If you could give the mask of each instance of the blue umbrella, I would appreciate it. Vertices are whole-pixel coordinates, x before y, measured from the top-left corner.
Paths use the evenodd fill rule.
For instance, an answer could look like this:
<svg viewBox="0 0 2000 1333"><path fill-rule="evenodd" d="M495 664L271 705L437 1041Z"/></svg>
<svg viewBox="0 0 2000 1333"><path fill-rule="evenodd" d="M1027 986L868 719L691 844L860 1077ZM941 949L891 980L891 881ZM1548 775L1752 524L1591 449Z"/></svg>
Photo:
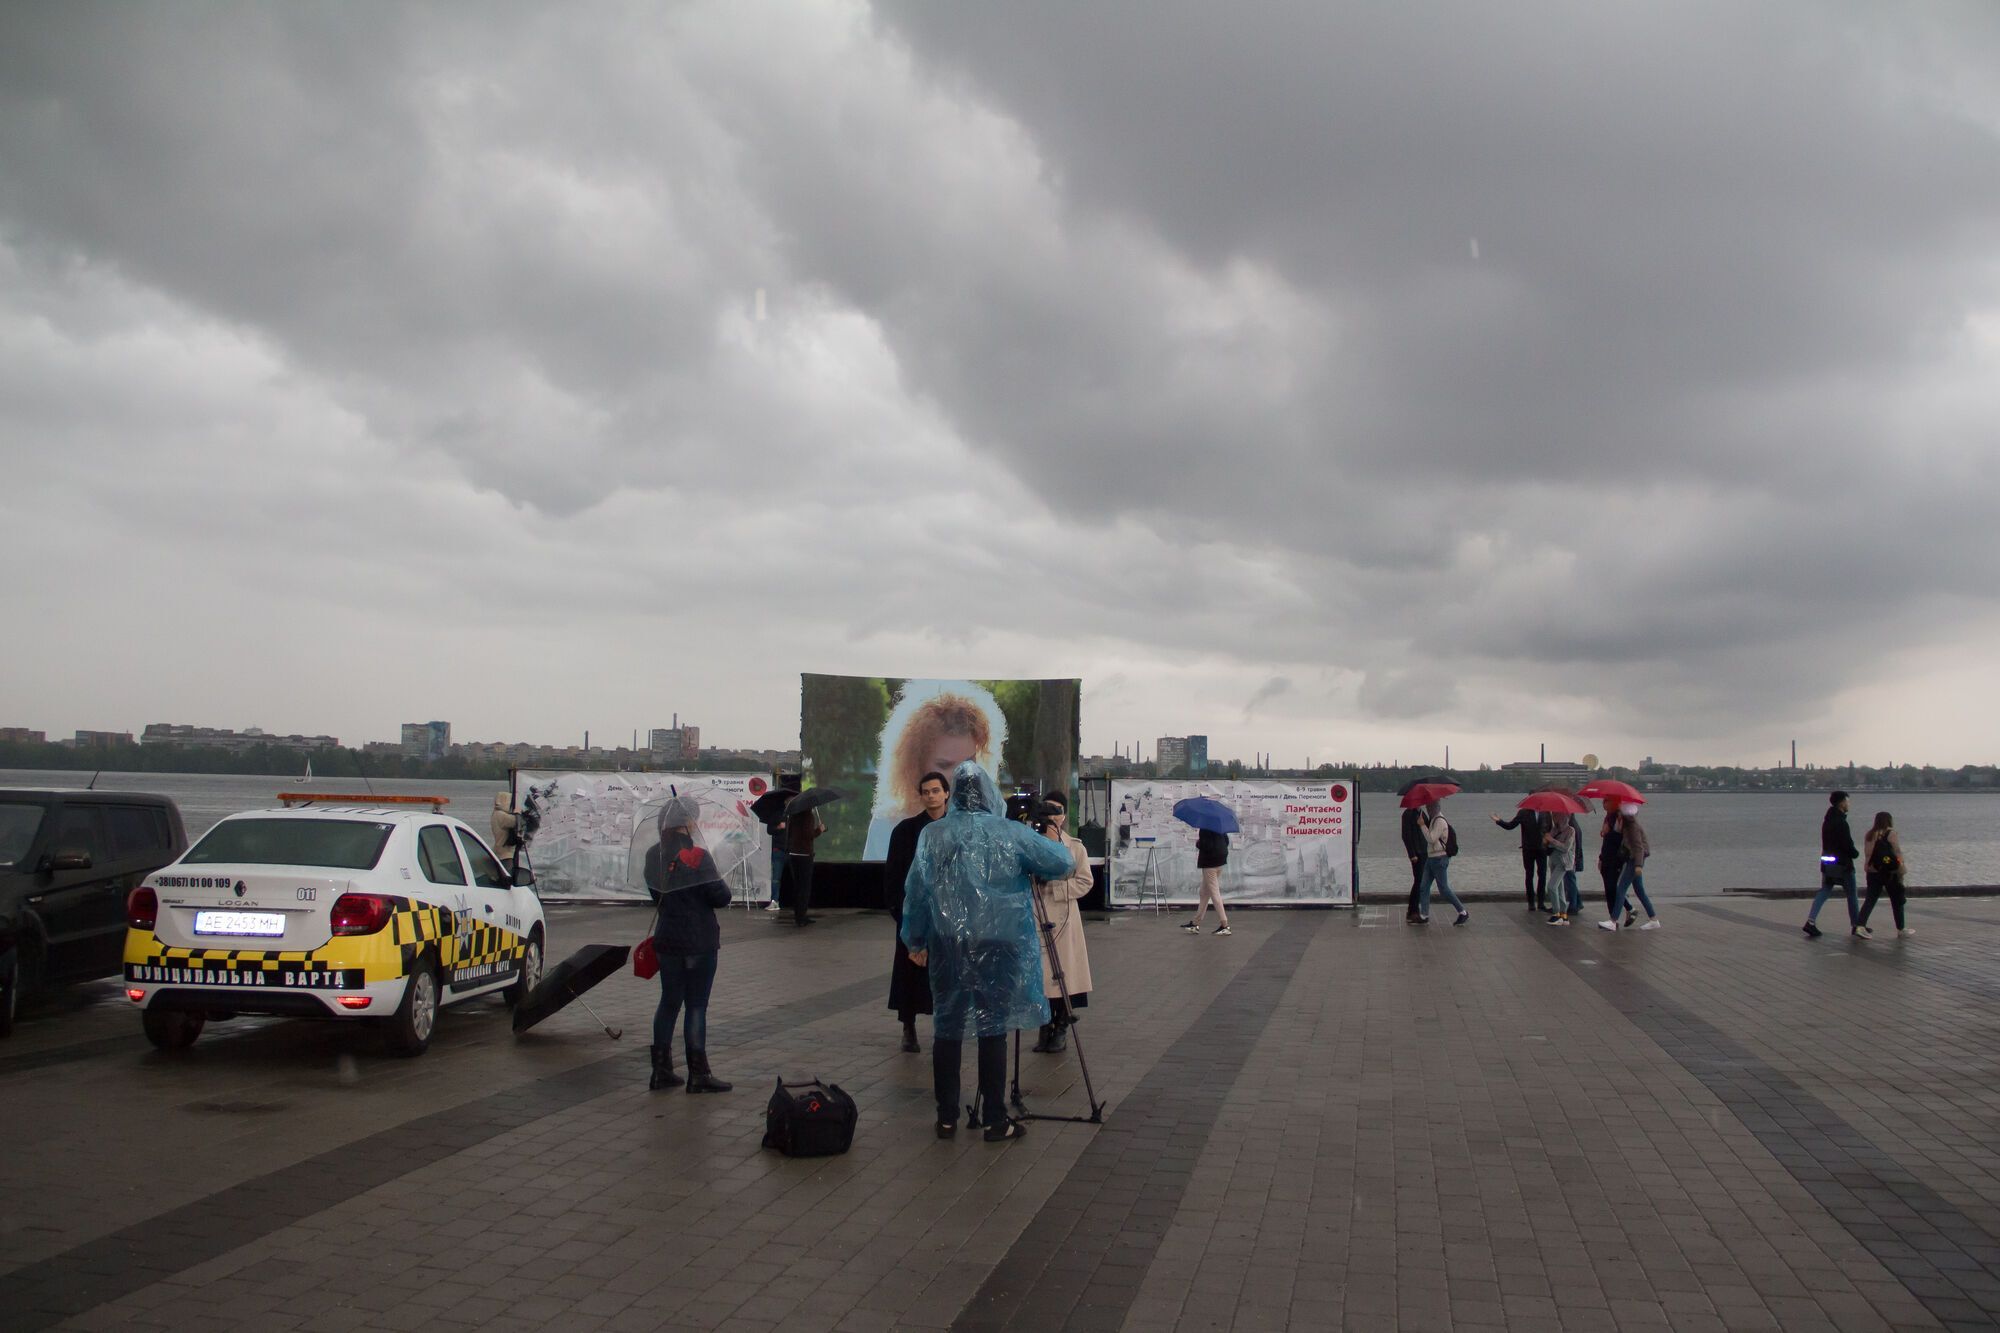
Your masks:
<svg viewBox="0 0 2000 1333"><path fill-rule="evenodd" d="M1240 824L1234 812L1227 805L1209 797L1192 797L1175 802L1172 813L1175 818L1195 828L1227 834L1240 831Z"/></svg>

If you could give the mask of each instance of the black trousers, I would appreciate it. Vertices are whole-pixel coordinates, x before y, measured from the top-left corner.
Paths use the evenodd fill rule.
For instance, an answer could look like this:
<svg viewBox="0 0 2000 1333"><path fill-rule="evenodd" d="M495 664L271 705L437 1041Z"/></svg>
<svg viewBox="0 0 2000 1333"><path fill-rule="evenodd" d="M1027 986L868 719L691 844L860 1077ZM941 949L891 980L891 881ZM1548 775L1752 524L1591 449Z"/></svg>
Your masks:
<svg viewBox="0 0 2000 1333"><path fill-rule="evenodd" d="M1418 913L1418 895L1422 877L1423 857L1413 857L1411 858L1412 870L1412 884L1409 891L1406 915L1414 918Z"/></svg>
<svg viewBox="0 0 2000 1333"><path fill-rule="evenodd" d="M1600 860L1598 866L1603 883L1607 912L1616 913L1618 883L1622 873L1623 863Z"/></svg>
<svg viewBox="0 0 2000 1333"><path fill-rule="evenodd" d="M1006 1119L1005 1086L1007 1054L1007 1037L1002 1035L977 1037L978 1090L983 1123L988 1126L1000 1125ZM960 1111L962 1039L933 1038L934 1085L939 1123L957 1124Z"/></svg>
<svg viewBox="0 0 2000 1333"><path fill-rule="evenodd" d="M808 913L811 898L814 858L811 854L788 853L788 876L790 883L790 904L795 920L802 925Z"/></svg>
<svg viewBox="0 0 2000 1333"><path fill-rule="evenodd" d="M1896 928L1900 930L1905 927L1906 890L1902 874L1883 876L1869 871L1866 880L1866 894L1859 917L1859 924L1866 925L1871 911L1885 891L1889 898Z"/></svg>
<svg viewBox="0 0 2000 1333"><path fill-rule="evenodd" d="M1545 904L1547 900L1547 880L1546 857L1541 851L1523 848L1521 852L1524 870L1526 900L1528 907L1537 907Z"/></svg>

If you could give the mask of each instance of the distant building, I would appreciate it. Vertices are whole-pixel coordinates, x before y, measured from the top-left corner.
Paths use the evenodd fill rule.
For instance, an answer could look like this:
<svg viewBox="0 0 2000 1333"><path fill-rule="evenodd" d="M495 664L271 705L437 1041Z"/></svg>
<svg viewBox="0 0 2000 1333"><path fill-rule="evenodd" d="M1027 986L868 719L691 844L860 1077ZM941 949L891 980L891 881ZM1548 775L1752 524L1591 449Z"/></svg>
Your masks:
<svg viewBox="0 0 2000 1333"><path fill-rule="evenodd" d="M1186 739L1187 768L1190 776L1197 776L1205 773L1208 765L1208 738L1204 735L1189 735Z"/></svg>
<svg viewBox="0 0 2000 1333"><path fill-rule="evenodd" d="M241 753L263 746L305 751L339 747L339 741L331 736L278 735L267 733L254 726L241 731L176 724L153 723L146 726L140 735L140 743L146 745L169 745L191 748L213 749Z"/></svg>
<svg viewBox="0 0 2000 1333"><path fill-rule="evenodd" d="M668 763L692 762L701 757L700 728L692 724L681 726L675 714L674 725L668 728L655 728L650 733L649 746L653 760Z"/></svg>
<svg viewBox="0 0 2000 1333"><path fill-rule="evenodd" d="M45 731L18 727L0 728L0 742L31 744L47 744Z"/></svg>
<svg viewBox="0 0 2000 1333"><path fill-rule="evenodd" d="M1161 777L1187 772L1189 758L1187 737L1161 737L1156 740L1155 771Z"/></svg>
<svg viewBox="0 0 2000 1333"><path fill-rule="evenodd" d="M79 730L74 733L73 743L76 747L103 748L133 745L137 742L130 731L120 732L85 730Z"/></svg>
<svg viewBox="0 0 2000 1333"><path fill-rule="evenodd" d="M449 721L435 721L406 723L401 726L401 751L404 757L425 760L436 760L445 757L451 750L451 726Z"/></svg>
<svg viewBox="0 0 2000 1333"><path fill-rule="evenodd" d="M1520 761L1503 765L1499 771L1504 774L1520 777L1542 784L1562 784L1575 785L1589 780L1592 771L1579 762L1545 761Z"/></svg>

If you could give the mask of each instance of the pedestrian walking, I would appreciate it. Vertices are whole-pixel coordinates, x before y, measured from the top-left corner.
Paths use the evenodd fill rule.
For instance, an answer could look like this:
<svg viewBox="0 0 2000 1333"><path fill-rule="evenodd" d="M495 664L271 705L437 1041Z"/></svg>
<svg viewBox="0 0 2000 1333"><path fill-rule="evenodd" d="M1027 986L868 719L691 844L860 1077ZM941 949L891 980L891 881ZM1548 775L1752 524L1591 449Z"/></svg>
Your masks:
<svg viewBox="0 0 2000 1333"><path fill-rule="evenodd" d="M1600 928L1615 931L1620 929L1620 916L1625 927L1633 926L1635 915L1627 906L1628 896L1635 893L1648 918L1638 929L1655 930L1660 928L1658 916L1644 885L1643 870L1650 853L1649 842L1637 815L1637 806L1626 802L1620 813L1620 835L1622 846L1622 863L1614 902L1608 919L1599 923Z"/></svg>
<svg viewBox="0 0 2000 1333"><path fill-rule="evenodd" d="M1092 983L1080 901L1092 891L1093 879L1087 850L1081 841L1068 833L1067 800L1061 792L1050 792L1044 799L1043 815L1038 827L1045 837L1060 842L1074 858L1076 868L1065 878L1035 881L1034 890L1038 903L1038 926L1045 920L1047 927L1041 931L1044 994L1051 1008L1051 1021L1043 1027L1034 1051L1044 1053L1060 1053L1067 1049L1067 1029L1075 1024L1073 1009L1087 1007ZM1058 962L1064 976L1060 984L1054 974Z"/></svg>
<svg viewBox="0 0 2000 1333"><path fill-rule="evenodd" d="M1912 937L1916 932L1906 924L1906 864L1891 813L1883 810L1875 816L1874 824L1864 839L1864 860L1866 880L1866 894L1859 916L1859 927L1866 931L1869 915L1885 891L1889 898L1898 937Z"/></svg>
<svg viewBox="0 0 2000 1333"><path fill-rule="evenodd" d="M1005 804L994 781L975 760L955 767L950 804L945 816L923 834L908 878L901 935L913 961L930 969L934 1003L933 1066L937 1137L949 1138L957 1128L963 1040L969 1028L977 1038L980 1108L987 1142L1019 1138L1024 1128L1005 1114L1006 1033L1047 1023L1051 1016L1043 991L1037 933L1030 901L1031 879L1060 879L1075 870L1069 849L1004 816Z"/></svg>
<svg viewBox="0 0 2000 1333"><path fill-rule="evenodd" d="M1622 822L1617 801L1606 800L1605 815L1600 827L1600 846L1597 861L1603 888L1606 910L1615 920L1617 915L1618 885L1622 875L1625 857Z"/></svg>
<svg viewBox="0 0 2000 1333"><path fill-rule="evenodd" d="M1201 923L1211 901L1215 904L1219 923L1213 933L1218 936L1232 935L1220 887L1222 869L1227 863L1229 848L1228 835L1216 830L1203 828L1196 831L1196 863L1200 876L1200 884L1197 909L1193 917L1182 925L1182 929L1191 934L1199 934Z"/></svg>
<svg viewBox="0 0 2000 1333"><path fill-rule="evenodd" d="M1856 888L1855 863L1861 854L1852 839L1847 817L1849 798L1846 792L1836 790L1829 795L1829 807L1822 821L1820 866L1821 881L1819 890L1811 902L1808 917L1802 929L1809 938L1817 938L1823 933L1816 924L1819 913L1836 888L1844 889L1852 934L1861 938L1872 938L1872 932L1862 923Z"/></svg>
<svg viewBox="0 0 2000 1333"><path fill-rule="evenodd" d="M1426 842L1423 829L1423 814L1420 808L1412 807L1403 809L1401 819L1401 839L1411 866L1412 878L1406 912L1406 924L1423 924L1425 919L1419 908L1419 892L1423 879L1426 856Z"/></svg>
<svg viewBox="0 0 2000 1333"><path fill-rule="evenodd" d="M1458 845L1455 831L1443 815L1440 802L1433 802L1423 808L1422 828L1425 840L1425 858L1418 898L1418 916L1421 923L1428 924L1430 896L1434 888L1457 912L1453 925L1463 925L1469 920L1469 912L1450 886L1448 876L1449 860L1458 853Z"/></svg>
<svg viewBox="0 0 2000 1333"><path fill-rule="evenodd" d="M918 787L921 811L898 823L892 832L883 876L887 905L897 929L888 1007L898 1013L903 1029L902 1052L919 1053L921 1049L915 1032L915 1016L934 1013L928 970L912 961L901 937L907 877L914 860L922 832L945 813L949 799L949 782L941 772L924 773Z"/></svg>
<svg viewBox="0 0 2000 1333"><path fill-rule="evenodd" d="M654 1018L650 1091L685 1085L689 1094L727 1092L734 1086L713 1076L706 1053L706 1018L719 960L720 934L715 909L731 903L731 892L708 853L694 838L699 809L693 801L677 797L669 801L658 816L659 843L646 853L644 879L656 905L653 941L658 960L661 994ZM672 1045L677 1022L683 1026L688 1073L685 1081L673 1070Z"/></svg>
<svg viewBox="0 0 2000 1333"><path fill-rule="evenodd" d="M1571 925L1571 914L1581 909L1577 875L1582 867L1582 830L1574 815L1553 816L1544 834L1546 879L1552 909L1548 917L1548 924L1559 926Z"/></svg>
<svg viewBox="0 0 2000 1333"><path fill-rule="evenodd" d="M1520 853L1524 871L1526 906L1529 911L1549 910L1546 835L1551 825L1551 816L1543 811L1518 810L1513 818L1503 821L1496 813L1490 817L1501 830L1519 830Z"/></svg>

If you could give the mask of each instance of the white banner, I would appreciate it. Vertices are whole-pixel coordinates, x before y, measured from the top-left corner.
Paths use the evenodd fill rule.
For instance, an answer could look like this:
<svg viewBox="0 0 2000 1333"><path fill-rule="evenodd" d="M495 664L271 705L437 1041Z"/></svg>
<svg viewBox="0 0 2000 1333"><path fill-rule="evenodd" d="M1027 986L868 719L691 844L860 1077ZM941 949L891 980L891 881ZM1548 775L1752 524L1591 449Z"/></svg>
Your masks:
<svg viewBox="0 0 2000 1333"><path fill-rule="evenodd" d="M662 806L675 796L695 800L699 806L698 839L709 852L739 901L765 901L770 895L770 837L748 807L771 787L770 775L759 773L680 773L560 772L519 770L515 775L514 799L527 860L534 873L537 893L545 900L584 899L647 899L643 878L643 856L658 840L655 822Z"/></svg>
<svg viewBox="0 0 2000 1333"><path fill-rule="evenodd" d="M1109 894L1113 906L1134 906L1149 902L1195 903L1199 887L1194 828L1172 816L1175 802L1192 797L1210 797L1233 810L1242 829L1232 835L1220 886L1226 903L1352 905L1355 901L1355 849L1356 787L1352 779L1310 782L1114 781L1111 787Z"/></svg>

